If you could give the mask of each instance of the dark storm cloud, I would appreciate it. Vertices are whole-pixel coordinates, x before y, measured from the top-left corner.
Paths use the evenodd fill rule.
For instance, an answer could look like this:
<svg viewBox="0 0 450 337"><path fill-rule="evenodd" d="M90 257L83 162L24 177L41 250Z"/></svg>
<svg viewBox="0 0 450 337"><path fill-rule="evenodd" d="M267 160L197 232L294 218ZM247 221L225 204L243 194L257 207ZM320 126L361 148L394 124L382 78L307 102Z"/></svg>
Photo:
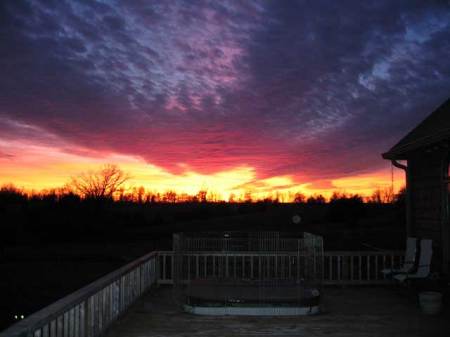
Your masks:
<svg viewBox="0 0 450 337"><path fill-rule="evenodd" d="M151 163L176 171L180 162L200 172L212 172L245 164L255 167L260 176L291 174L302 180L328 178L370 171L384 164L379 155L450 95L450 6L444 2L380 1L373 2L349 1L280 1L264 2L169 1L161 2L135 1L92 2L88 1L7 1L0 4L0 69L0 117L10 122L1 124L1 138L8 139L13 134L11 120L16 129L25 126L35 127L62 141L98 151L110 151L141 156Z"/></svg>

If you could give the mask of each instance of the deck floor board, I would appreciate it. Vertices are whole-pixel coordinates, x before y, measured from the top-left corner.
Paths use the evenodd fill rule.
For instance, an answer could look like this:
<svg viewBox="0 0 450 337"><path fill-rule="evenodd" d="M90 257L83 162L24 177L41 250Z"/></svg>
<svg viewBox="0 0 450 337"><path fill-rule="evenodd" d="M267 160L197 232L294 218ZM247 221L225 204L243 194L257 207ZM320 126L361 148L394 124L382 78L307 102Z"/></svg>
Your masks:
<svg viewBox="0 0 450 337"><path fill-rule="evenodd" d="M421 336L446 337L450 336L450 313L448 309L439 315L435 316L427 316L422 314L413 295L404 289L384 287L372 287L324 288L323 313L315 316L291 317L211 317L190 315L181 311L176 305L173 299L171 288L167 287L162 287L147 294L131 308L129 312L112 326L106 336L111 337L121 337L178 336L209 336L214 337L237 336L253 337L270 336L325 336L342 337L352 336L365 337L384 336L407 337Z"/></svg>

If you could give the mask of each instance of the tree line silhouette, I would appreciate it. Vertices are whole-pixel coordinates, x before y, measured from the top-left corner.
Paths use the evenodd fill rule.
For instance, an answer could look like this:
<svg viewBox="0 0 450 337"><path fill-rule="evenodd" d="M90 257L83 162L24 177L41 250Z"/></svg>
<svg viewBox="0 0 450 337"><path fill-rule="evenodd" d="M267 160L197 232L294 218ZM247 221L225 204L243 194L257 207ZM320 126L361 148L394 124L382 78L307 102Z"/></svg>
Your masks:
<svg viewBox="0 0 450 337"><path fill-rule="evenodd" d="M125 189L124 185L132 177L114 164L107 164L97 170L84 172L77 176L71 178L70 182L63 187L35 192L27 192L11 184L2 186L0 190L4 195L13 194L32 199L41 198L66 199L105 200L140 203L165 203L226 202L215 192L202 189L193 195L186 193L178 193L172 189L161 193L146 190L143 186ZM308 196L300 192L294 193L290 191L286 192L274 191L272 195L256 198L251 191L245 191L241 196L231 193L227 201L231 203L238 202L264 202L268 203L287 202L313 204L333 203L342 200L357 202L364 202L380 204L397 202L404 197L405 192L403 188L398 194L394 193L392 188L378 188L368 197L363 197L357 194L350 194L343 192L334 192L328 200L321 194L316 194Z"/></svg>
<svg viewBox="0 0 450 337"><path fill-rule="evenodd" d="M55 241L59 242L79 240L87 241L92 240L108 241L135 238L140 229L145 229L145 233L154 237L168 235L172 224L253 213L262 212L271 207L283 208L287 205L298 205L306 215L313 209L317 214L315 222L345 222L355 227L361 217L366 216L368 209L396 208L401 210L404 206L404 190L395 195L389 190L377 190L368 198L353 194L335 192L328 200L322 195L306 196L299 192L282 198L282 193L275 193L273 197L256 199L249 193L225 202L204 189L193 195L168 191L162 193L149 191L142 187L125 189L124 184L130 177L115 165L107 165L96 171L84 173L71 179L70 183L64 187L36 192L29 192L11 185L0 186L0 247L11 244ZM291 200L283 204L282 200Z"/></svg>

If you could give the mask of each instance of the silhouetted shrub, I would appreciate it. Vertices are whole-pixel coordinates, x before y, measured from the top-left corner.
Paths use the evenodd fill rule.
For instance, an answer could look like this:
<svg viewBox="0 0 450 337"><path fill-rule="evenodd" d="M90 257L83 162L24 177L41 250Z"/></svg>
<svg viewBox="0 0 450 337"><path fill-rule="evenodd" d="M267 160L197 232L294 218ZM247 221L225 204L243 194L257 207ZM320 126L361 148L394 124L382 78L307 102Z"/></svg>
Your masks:
<svg viewBox="0 0 450 337"><path fill-rule="evenodd" d="M355 226L357 222L365 213L365 209L363 199L360 195L350 195L334 193L330 199L328 214L328 220L335 222L345 222L351 226Z"/></svg>

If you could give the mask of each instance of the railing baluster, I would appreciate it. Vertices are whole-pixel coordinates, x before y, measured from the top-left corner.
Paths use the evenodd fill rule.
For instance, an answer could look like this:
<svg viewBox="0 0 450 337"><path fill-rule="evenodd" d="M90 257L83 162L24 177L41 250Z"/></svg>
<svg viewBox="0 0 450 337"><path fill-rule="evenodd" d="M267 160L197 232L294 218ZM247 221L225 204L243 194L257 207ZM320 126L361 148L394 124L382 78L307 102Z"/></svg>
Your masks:
<svg viewBox="0 0 450 337"><path fill-rule="evenodd" d="M68 313L68 336L70 337L74 337L74 309L71 309Z"/></svg>
<svg viewBox="0 0 450 337"><path fill-rule="evenodd" d="M329 280L332 281L333 279L333 272L332 274L333 268L333 256L329 256L328 258L329 264Z"/></svg>
<svg viewBox="0 0 450 337"><path fill-rule="evenodd" d="M74 316L74 336L76 337L80 337L80 305L78 305L75 307Z"/></svg>
<svg viewBox="0 0 450 337"><path fill-rule="evenodd" d="M57 336L59 337L63 337L64 329L63 315L61 315L57 317Z"/></svg>
<svg viewBox="0 0 450 337"><path fill-rule="evenodd" d="M165 280L167 279L166 270L166 256L164 253L163 258L162 267L162 271L163 279Z"/></svg>
<svg viewBox="0 0 450 337"><path fill-rule="evenodd" d="M362 279L362 256L360 255L358 255L358 264L359 276L358 281L361 281Z"/></svg>
<svg viewBox="0 0 450 337"><path fill-rule="evenodd" d="M275 272L274 277L277 278L278 274L278 258L276 254L275 257Z"/></svg>
<svg viewBox="0 0 450 337"><path fill-rule="evenodd" d="M258 261L259 261L258 270L259 279L261 279L262 275L262 265L261 256L259 256Z"/></svg>
<svg viewBox="0 0 450 337"><path fill-rule="evenodd" d="M191 261L190 256L187 256L187 272L188 278L190 281L191 277Z"/></svg>
<svg viewBox="0 0 450 337"><path fill-rule="evenodd" d="M97 336L98 332L98 296L96 293L92 298L92 324L93 336Z"/></svg>
<svg viewBox="0 0 450 337"><path fill-rule="evenodd" d="M174 257L175 256L171 255L170 254L169 259L171 266L171 272L170 279L173 279L174 271ZM153 273L158 273L158 272L155 268ZM156 274L155 275L156 278Z"/></svg>
<svg viewBox="0 0 450 337"><path fill-rule="evenodd" d="M337 277L338 281L339 281L343 280L341 278L341 256L337 256Z"/></svg>
<svg viewBox="0 0 450 337"><path fill-rule="evenodd" d="M80 305L80 336L82 337L86 337L88 336L87 331L87 300L84 300Z"/></svg>
<svg viewBox="0 0 450 337"><path fill-rule="evenodd" d="M288 277L291 278L292 272L292 263L294 262L291 262L292 257L290 256L287 257L288 267Z"/></svg>
<svg viewBox="0 0 450 337"><path fill-rule="evenodd" d="M347 281L349 279L348 274L348 256L342 256L342 264L341 277L341 281Z"/></svg>
<svg viewBox="0 0 450 337"><path fill-rule="evenodd" d="M94 298L94 302L95 320L94 318L95 336L96 336L100 333L102 325L101 305L101 298L100 293L97 293Z"/></svg>
<svg viewBox="0 0 450 337"><path fill-rule="evenodd" d="M380 279L379 276L380 271L378 269L378 255L376 255L375 258L375 280L378 281Z"/></svg>
<svg viewBox="0 0 450 337"><path fill-rule="evenodd" d="M350 281L353 281L354 279L354 257L352 256L348 257L350 258L350 272L351 274Z"/></svg>
<svg viewBox="0 0 450 337"><path fill-rule="evenodd" d="M56 337L57 335L57 324L56 320L52 320L50 323L50 336L52 337Z"/></svg>
<svg viewBox="0 0 450 337"><path fill-rule="evenodd" d="M250 265L250 269L251 279L255 278L254 277L254 257L255 256L251 255Z"/></svg>
<svg viewBox="0 0 450 337"><path fill-rule="evenodd" d="M102 331L108 323L108 316L107 299L108 299L107 294L107 288L104 288L102 292ZM136 290L137 292L137 289Z"/></svg>
<svg viewBox="0 0 450 337"><path fill-rule="evenodd" d="M50 334L49 328L49 324L48 324L44 325L44 326L42 330L42 336L45 337L49 337L49 332Z"/></svg>
<svg viewBox="0 0 450 337"><path fill-rule="evenodd" d="M195 271L196 278L199 278L199 255L196 255L195 257L196 269L195 267L196 273Z"/></svg>
<svg viewBox="0 0 450 337"><path fill-rule="evenodd" d="M229 276L229 262L228 255L226 255L225 260L225 277L228 278Z"/></svg>

